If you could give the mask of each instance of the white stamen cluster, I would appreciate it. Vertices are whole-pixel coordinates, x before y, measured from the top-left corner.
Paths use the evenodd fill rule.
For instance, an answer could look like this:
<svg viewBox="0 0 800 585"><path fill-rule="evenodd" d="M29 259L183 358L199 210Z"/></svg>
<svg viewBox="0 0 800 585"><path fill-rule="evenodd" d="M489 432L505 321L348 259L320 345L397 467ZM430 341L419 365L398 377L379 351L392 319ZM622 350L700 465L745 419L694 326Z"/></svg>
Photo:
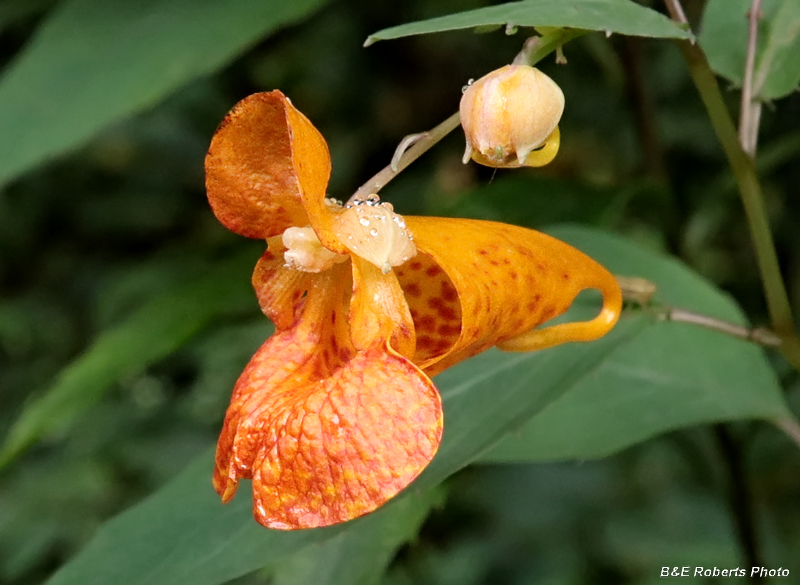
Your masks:
<svg viewBox="0 0 800 585"><path fill-rule="evenodd" d="M286 229L282 236L283 245L287 248L284 254L285 266L304 272L317 273L330 269L336 264L346 261L349 257L344 254L337 254L329 250L322 245L312 228L308 227L291 227Z"/></svg>

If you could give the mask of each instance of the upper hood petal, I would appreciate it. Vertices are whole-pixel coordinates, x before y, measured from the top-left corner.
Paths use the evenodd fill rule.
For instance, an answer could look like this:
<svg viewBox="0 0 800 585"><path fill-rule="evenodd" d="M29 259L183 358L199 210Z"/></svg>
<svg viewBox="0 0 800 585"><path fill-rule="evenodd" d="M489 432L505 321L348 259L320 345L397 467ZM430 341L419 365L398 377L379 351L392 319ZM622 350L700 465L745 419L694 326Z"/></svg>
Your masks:
<svg viewBox="0 0 800 585"><path fill-rule="evenodd" d="M281 234L288 227L312 224L316 231L318 222L311 216L324 210L324 200L331 169L330 157L326 141L307 118L295 108L283 93L276 91L253 94L239 102L225 118L215 133L206 158L206 185L209 202L217 218L230 230L248 237L265 238Z"/></svg>

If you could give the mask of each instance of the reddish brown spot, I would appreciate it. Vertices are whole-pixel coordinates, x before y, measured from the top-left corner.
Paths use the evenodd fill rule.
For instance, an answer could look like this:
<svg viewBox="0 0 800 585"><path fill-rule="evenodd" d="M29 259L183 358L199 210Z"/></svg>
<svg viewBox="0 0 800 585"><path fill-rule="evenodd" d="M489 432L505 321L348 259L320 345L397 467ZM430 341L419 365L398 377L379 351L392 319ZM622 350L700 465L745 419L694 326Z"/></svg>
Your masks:
<svg viewBox="0 0 800 585"><path fill-rule="evenodd" d="M563 279L565 280L569 280L570 277L568 273L564 273L563 275Z"/></svg>
<svg viewBox="0 0 800 585"><path fill-rule="evenodd" d="M448 350L451 345L449 341L444 339L440 339L435 343L433 351L434 354L438 354L443 353Z"/></svg>
<svg viewBox="0 0 800 585"><path fill-rule="evenodd" d="M437 275L442 271L440 267L436 265L434 265L429 267L425 270L425 274L430 277L433 277Z"/></svg>
<svg viewBox="0 0 800 585"><path fill-rule="evenodd" d="M331 323L334 324L335 324L337 316L337 314L334 310L331 315Z"/></svg>
<svg viewBox="0 0 800 585"><path fill-rule="evenodd" d="M409 295L413 297L419 297L422 292L419 285L416 283L408 283L405 288L405 292Z"/></svg>
<svg viewBox="0 0 800 585"><path fill-rule="evenodd" d="M456 320L458 317L456 311L446 304L439 297L434 297L428 300L428 305L435 310L440 317L446 320Z"/></svg>
<svg viewBox="0 0 800 585"><path fill-rule="evenodd" d="M481 249L477 252L481 255L488 255L489 253L490 252L484 249Z"/></svg>
<svg viewBox="0 0 800 585"><path fill-rule="evenodd" d="M518 276L518 273L515 271L511 271L509 274L510 278L513 280L517 280Z"/></svg>
<svg viewBox="0 0 800 585"><path fill-rule="evenodd" d="M444 337L450 337L459 335L461 330L461 326L445 325L441 325L437 330L438 334Z"/></svg>
<svg viewBox="0 0 800 585"><path fill-rule="evenodd" d="M438 311L439 316L447 320L452 321L458 319L458 315L453 309L448 306L442 306Z"/></svg>
<svg viewBox="0 0 800 585"><path fill-rule="evenodd" d="M497 260L493 259L491 261L490 259L490 264L494 266L499 266L500 263Z"/></svg>
<svg viewBox="0 0 800 585"><path fill-rule="evenodd" d="M447 302L451 303L456 301L458 297L457 292L453 286L449 282L443 281L441 284L441 290L440 294L443 299Z"/></svg>
<svg viewBox="0 0 800 585"><path fill-rule="evenodd" d="M428 336L423 335L417 337L416 343L418 349L430 349L434 344L434 339Z"/></svg>
<svg viewBox="0 0 800 585"><path fill-rule="evenodd" d="M511 263L510 259L503 257L502 260L504 265L510 265Z"/></svg>
<svg viewBox="0 0 800 585"><path fill-rule="evenodd" d="M526 307L529 313L530 311L531 313L535 311L538 305L538 303L534 301L531 301L527 303Z"/></svg>
<svg viewBox="0 0 800 585"><path fill-rule="evenodd" d="M544 264L540 263L536 265L538 266L537 267L540 271L544 271L545 269L545 268Z"/></svg>
<svg viewBox="0 0 800 585"><path fill-rule="evenodd" d="M435 330L436 322L435 318L430 315L423 315L415 324L418 331L428 332L432 332Z"/></svg>
<svg viewBox="0 0 800 585"><path fill-rule="evenodd" d="M409 264L409 268L412 270L417 271L421 269L423 265L422 262L418 261L414 261Z"/></svg>

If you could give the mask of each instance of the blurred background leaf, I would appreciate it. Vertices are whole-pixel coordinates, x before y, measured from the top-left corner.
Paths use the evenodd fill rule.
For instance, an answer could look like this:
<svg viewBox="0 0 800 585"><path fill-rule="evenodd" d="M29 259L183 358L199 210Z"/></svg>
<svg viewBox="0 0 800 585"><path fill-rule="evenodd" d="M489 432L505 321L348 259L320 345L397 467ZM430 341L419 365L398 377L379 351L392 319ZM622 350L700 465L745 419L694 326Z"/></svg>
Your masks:
<svg viewBox="0 0 800 585"><path fill-rule="evenodd" d="M58 3L26 46L7 67L0 81L0 186L43 161L79 145L110 124L154 104L179 87L197 77L211 73L276 28L299 19L322 4L322 0L298 0L290 3L271 0L238 0L222 3L211 0L137 0L121 4L104 0L66 0Z"/></svg>
<svg viewBox="0 0 800 585"><path fill-rule="evenodd" d="M249 309L253 298L248 277L250 269L258 255L250 250L246 253L204 269L202 275L149 302L135 311L121 324L100 334L94 344L82 355L59 374L53 386L29 403L13 424L0 450L0 471L23 450L43 435L66 431L66 427L77 417L96 403L114 382L138 373L147 366L169 355L214 321L234 316Z"/></svg>

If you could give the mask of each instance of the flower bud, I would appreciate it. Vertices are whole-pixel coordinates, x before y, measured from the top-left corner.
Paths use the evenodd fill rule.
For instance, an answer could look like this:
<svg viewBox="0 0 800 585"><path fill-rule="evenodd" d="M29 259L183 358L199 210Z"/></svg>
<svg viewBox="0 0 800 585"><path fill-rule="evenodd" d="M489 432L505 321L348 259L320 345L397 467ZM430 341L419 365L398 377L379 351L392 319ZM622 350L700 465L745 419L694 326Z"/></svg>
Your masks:
<svg viewBox="0 0 800 585"><path fill-rule="evenodd" d="M546 75L537 69L526 65L507 65L484 76L466 88L460 103L460 115L467 142L463 163L471 158L480 164L495 167L541 166L550 162L555 156L559 147L558 123L564 110L564 96L558 85Z"/></svg>

